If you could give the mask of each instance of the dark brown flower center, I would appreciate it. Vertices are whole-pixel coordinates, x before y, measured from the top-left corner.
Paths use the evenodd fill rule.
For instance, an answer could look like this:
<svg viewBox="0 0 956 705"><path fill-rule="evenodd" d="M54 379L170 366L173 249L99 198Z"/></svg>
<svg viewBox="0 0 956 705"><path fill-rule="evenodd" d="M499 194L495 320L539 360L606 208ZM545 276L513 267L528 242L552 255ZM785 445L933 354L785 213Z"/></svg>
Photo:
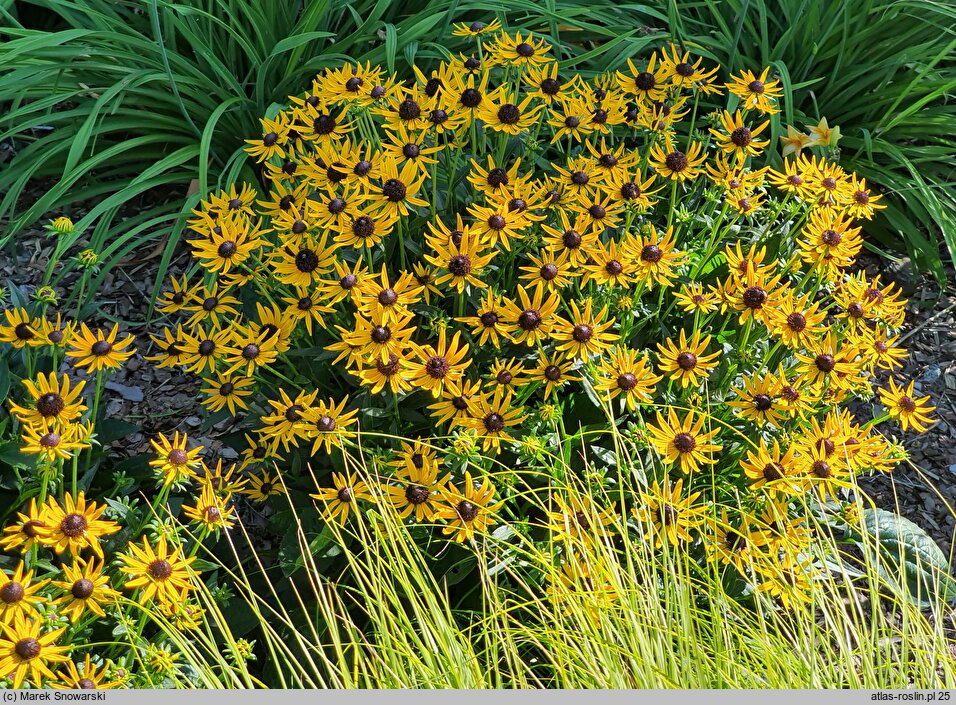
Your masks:
<svg viewBox="0 0 956 705"><path fill-rule="evenodd" d="M607 213L605 208L599 204L594 204L589 207L588 212L591 217L596 220L600 220L606 217Z"/></svg>
<svg viewBox="0 0 956 705"><path fill-rule="evenodd" d="M347 503L354 501L354 494L351 488L347 487L344 487L337 491L337 498L340 502Z"/></svg>
<svg viewBox="0 0 956 705"><path fill-rule="evenodd" d="M386 326L375 326L371 329L370 336L371 340L376 343L381 345L387 342L391 339L391 334L390 329Z"/></svg>
<svg viewBox="0 0 956 705"><path fill-rule="evenodd" d="M79 689L96 689L96 685L94 681L88 678L81 678L77 681L77 685Z"/></svg>
<svg viewBox="0 0 956 705"><path fill-rule="evenodd" d="M756 310L761 308L766 302L768 297L766 292L762 287L756 286L751 286L746 289L742 296L743 303L749 308Z"/></svg>
<svg viewBox="0 0 956 705"><path fill-rule="evenodd" d="M641 193L641 190L639 186L633 182L629 182L624 184L623 184L620 190L620 195L627 200L632 200L640 197Z"/></svg>
<svg viewBox="0 0 956 705"><path fill-rule="evenodd" d="M811 471L817 478L824 479L831 477L831 470L830 466L826 461L818 460L813 463L811 467Z"/></svg>
<svg viewBox="0 0 956 705"><path fill-rule="evenodd" d="M804 315L799 312L793 312L788 315L786 320L788 328L795 333L799 333L806 329L807 321Z"/></svg>
<svg viewBox="0 0 956 705"><path fill-rule="evenodd" d="M477 89L471 88L467 88L461 93L460 101L463 106L467 108L475 108L482 102L482 94Z"/></svg>
<svg viewBox="0 0 956 705"><path fill-rule="evenodd" d="M107 356L112 350L112 345L108 342L104 340L99 340L92 344L90 350L93 355L98 356Z"/></svg>
<svg viewBox="0 0 956 705"><path fill-rule="evenodd" d="M380 373L386 376L396 375L399 370L399 359L397 355L393 353L390 353L387 362L383 362L380 357L376 359L376 367L379 372Z"/></svg>
<svg viewBox="0 0 956 705"><path fill-rule="evenodd" d="M172 566L168 560L162 559L157 559L148 564L147 569L148 575L153 579L159 581L164 581L172 576L173 571Z"/></svg>
<svg viewBox="0 0 956 705"><path fill-rule="evenodd" d="M858 302L853 302L847 307L847 311L850 316L854 318L859 318L863 317L864 313L864 309L862 305Z"/></svg>
<svg viewBox="0 0 956 705"><path fill-rule="evenodd" d="M57 393L49 392L40 396L37 401L37 410L40 415L47 418L58 416L65 408L65 402L61 395Z"/></svg>
<svg viewBox="0 0 956 705"><path fill-rule="evenodd" d="M641 253L641 259L646 262L653 263L660 261L663 256L663 252L659 246L652 244L650 244L643 247Z"/></svg>
<svg viewBox="0 0 956 705"><path fill-rule="evenodd" d="M273 146L277 143L278 139L277 133L270 131L263 136L263 142L265 146L269 147Z"/></svg>
<svg viewBox="0 0 956 705"><path fill-rule="evenodd" d="M471 522L476 519L480 511L479 507L472 503L466 500L461 500L456 506L456 511L460 519L465 522Z"/></svg>
<svg viewBox="0 0 956 705"><path fill-rule="evenodd" d="M870 195L865 191L859 190L854 193L854 200L857 204L862 205L867 205L870 200Z"/></svg>
<svg viewBox="0 0 956 705"><path fill-rule="evenodd" d="M22 524L21 531L24 535L30 538L36 538L38 535L37 527L44 527L47 525L43 522L38 520L28 520Z"/></svg>
<svg viewBox="0 0 956 705"><path fill-rule="evenodd" d="M448 373L451 367L449 361L443 356L437 355L428 358L425 364L426 373L431 377L435 379L443 379Z"/></svg>
<svg viewBox="0 0 956 705"><path fill-rule="evenodd" d="M580 247L582 243L582 237L580 233L572 229L564 232L562 236L562 242L565 247L569 249L576 249Z"/></svg>
<svg viewBox="0 0 956 705"><path fill-rule="evenodd" d="M694 436L686 432L681 432L674 437L673 444L677 451L681 453L688 453L694 450L697 444Z"/></svg>
<svg viewBox="0 0 956 705"><path fill-rule="evenodd" d="M734 129L730 136L730 139L733 144L738 147L743 148L749 145L752 140L752 132L746 127L741 127Z"/></svg>
<svg viewBox="0 0 956 705"><path fill-rule="evenodd" d="M17 582L9 581L0 588L0 601L8 605L16 603L22 600L25 594L25 590L21 584Z"/></svg>
<svg viewBox="0 0 956 705"><path fill-rule="evenodd" d="M375 231L375 223L369 216L361 216L352 223L352 231L357 237L364 238L369 238L373 236Z"/></svg>
<svg viewBox="0 0 956 705"><path fill-rule="evenodd" d="M837 231L830 229L825 229L820 236L823 243L829 246L838 246L842 241L842 235Z"/></svg>
<svg viewBox="0 0 956 705"><path fill-rule="evenodd" d="M533 56L536 53L534 48L530 43L522 42L517 44L515 48L516 53L520 56L526 58Z"/></svg>
<svg viewBox="0 0 956 705"><path fill-rule="evenodd" d="M545 95L554 96L560 92L561 88L561 84L558 80L551 78L544 78L539 85L540 89Z"/></svg>
<svg viewBox="0 0 956 705"><path fill-rule="evenodd" d="M623 266L621 262L615 259L612 259L606 263L604 268L607 273L612 276L620 275L623 271Z"/></svg>
<svg viewBox="0 0 956 705"><path fill-rule="evenodd" d="M579 343L586 343L591 340L594 331L590 325L584 324L579 324L574 326L572 333L572 338Z"/></svg>
<svg viewBox="0 0 956 705"><path fill-rule="evenodd" d="M35 337L35 334L27 322L20 322L14 329L15 336L20 340L29 340Z"/></svg>
<svg viewBox="0 0 956 705"><path fill-rule="evenodd" d="M421 152L419 145L412 143L408 143L404 145L402 151L404 156L409 159L415 159L419 157Z"/></svg>
<svg viewBox="0 0 956 705"><path fill-rule="evenodd" d="M625 392L629 392L637 386L637 379L635 375L631 373L623 373L618 376L616 381L618 387Z"/></svg>
<svg viewBox="0 0 956 705"><path fill-rule="evenodd" d="M778 463L770 462L763 469L763 473L764 479L772 482L783 478L784 467Z"/></svg>
<svg viewBox="0 0 956 705"><path fill-rule="evenodd" d="M504 420L502 416L495 412L491 412L483 417L483 423L487 431L491 433L496 433L501 431L504 427Z"/></svg>
<svg viewBox="0 0 956 705"><path fill-rule="evenodd" d="M690 64L686 62L681 62L675 65L675 71L678 75L686 78L692 76L694 73L694 67Z"/></svg>
<svg viewBox="0 0 956 705"><path fill-rule="evenodd" d="M518 317L518 324L524 331L532 331L536 329L541 325L542 321L540 313L537 309L528 309L521 312Z"/></svg>
<svg viewBox="0 0 956 705"><path fill-rule="evenodd" d="M763 394L756 394L753 399L754 408L760 412L766 411L772 408L773 404L773 400L769 395Z"/></svg>
<svg viewBox="0 0 956 705"><path fill-rule="evenodd" d="M834 190L837 186L836 178L830 177L825 177L821 182L824 187L828 190Z"/></svg>
<svg viewBox="0 0 956 705"><path fill-rule="evenodd" d="M283 415L286 420L291 423L294 423L302 419L302 412L304 411L304 407L299 404L293 404L285 411Z"/></svg>
<svg viewBox="0 0 956 705"><path fill-rule="evenodd" d="M377 297L380 304L387 307L392 306L398 301L398 296L393 288L389 287L381 291Z"/></svg>
<svg viewBox="0 0 956 705"><path fill-rule="evenodd" d="M71 588L71 593L75 599L85 600L91 597L94 591L94 583L88 579L83 578L74 582Z"/></svg>
<svg viewBox="0 0 956 705"><path fill-rule="evenodd" d="M60 524L60 530L67 538L76 538L84 534L88 526L85 516L77 513L71 513L64 516Z"/></svg>
<svg viewBox="0 0 956 705"><path fill-rule="evenodd" d="M654 89L656 82L655 76L652 73L645 71L636 74L634 81L636 88L641 92L646 92Z"/></svg>
<svg viewBox="0 0 956 705"><path fill-rule="evenodd" d="M748 84L748 89L751 93L758 94L763 94L765 90L765 85L762 81L754 80Z"/></svg>
<svg viewBox="0 0 956 705"><path fill-rule="evenodd" d="M463 255L459 254L454 256L449 260L448 269L451 274L457 277L463 277L470 273L472 267L469 255Z"/></svg>
<svg viewBox="0 0 956 705"><path fill-rule="evenodd" d="M688 351L683 351L678 354L677 359L677 365L683 370L687 371L695 369L697 363L697 359L696 355Z"/></svg>
<svg viewBox="0 0 956 705"><path fill-rule="evenodd" d="M321 135L327 135L333 133L336 127L336 121L331 115L320 115L313 120L313 127L316 132Z"/></svg>
<svg viewBox="0 0 956 705"><path fill-rule="evenodd" d="M517 106L508 103L501 106L497 112L497 116L500 122L507 125L512 125L518 123L521 116L520 111Z"/></svg>
<svg viewBox="0 0 956 705"><path fill-rule="evenodd" d="M829 373L833 371L836 363L834 357L829 354L820 354L815 357L814 363L818 370L825 373Z"/></svg>
<svg viewBox="0 0 956 705"><path fill-rule="evenodd" d="M310 273L317 269L319 262L319 257L312 249L301 249L295 257L295 267L301 272L306 273Z"/></svg>
<svg viewBox="0 0 956 705"><path fill-rule="evenodd" d="M556 278L559 272L558 268L554 263L549 263L542 266L539 271L541 278L545 281L551 281Z"/></svg>
<svg viewBox="0 0 956 705"><path fill-rule="evenodd" d="M505 218L499 214L494 214L488 218L487 223L492 230L499 231L505 228L506 224Z"/></svg>
<svg viewBox="0 0 956 705"><path fill-rule="evenodd" d="M689 167L689 161L685 154L679 151L675 151L665 156L665 166L673 172L678 173L682 172Z"/></svg>
<svg viewBox="0 0 956 705"><path fill-rule="evenodd" d="M382 192L391 202L400 202L406 197L407 189L404 183L397 179L392 178L385 181L382 188Z"/></svg>
<svg viewBox="0 0 956 705"><path fill-rule="evenodd" d="M544 370L544 375L546 379L552 382L558 381L561 378L562 374L560 367L553 365L547 365Z"/></svg>
<svg viewBox="0 0 956 705"><path fill-rule="evenodd" d="M493 311L483 313L480 317L480 321L483 326L487 328L491 328L495 327L499 320L499 317L497 313Z"/></svg>
<svg viewBox="0 0 956 705"><path fill-rule="evenodd" d="M571 129L577 128L580 124L580 119L574 116L567 116L564 122L565 126Z"/></svg>
<svg viewBox="0 0 956 705"><path fill-rule="evenodd" d="M259 345L252 343L245 345L242 351L242 357L247 360L252 360L256 359L261 352L261 349Z"/></svg>
<svg viewBox="0 0 956 705"><path fill-rule="evenodd" d="M333 432L337 426L336 421L331 417L327 415L321 415L316 421L315 425L318 431L325 433Z"/></svg>
<svg viewBox="0 0 956 705"><path fill-rule="evenodd" d="M510 384L513 380L513 374L507 369L503 369L498 372L496 376L496 380L499 384L506 385Z"/></svg>
<svg viewBox="0 0 956 705"><path fill-rule="evenodd" d="M911 413L915 411L917 407L916 402L910 397L905 395L900 398L898 402L900 409L907 413Z"/></svg>
<svg viewBox="0 0 956 705"><path fill-rule="evenodd" d="M19 658L23 661L28 661L38 657L42 649L40 642L36 638L28 637L17 641L14 646L14 651Z"/></svg>
<svg viewBox="0 0 956 705"><path fill-rule="evenodd" d="M573 184L580 186L586 185L589 181L589 176L586 172L578 170L571 173L571 180Z"/></svg>
<svg viewBox="0 0 956 705"><path fill-rule="evenodd" d="M507 171L499 167L495 167L489 171L487 178L487 183L491 186L495 188L508 184L509 182Z"/></svg>
<svg viewBox="0 0 956 705"><path fill-rule="evenodd" d="M420 485L415 485L413 484L408 486L405 491L405 497L408 502L413 505L419 505L429 500L430 492L427 488Z"/></svg>

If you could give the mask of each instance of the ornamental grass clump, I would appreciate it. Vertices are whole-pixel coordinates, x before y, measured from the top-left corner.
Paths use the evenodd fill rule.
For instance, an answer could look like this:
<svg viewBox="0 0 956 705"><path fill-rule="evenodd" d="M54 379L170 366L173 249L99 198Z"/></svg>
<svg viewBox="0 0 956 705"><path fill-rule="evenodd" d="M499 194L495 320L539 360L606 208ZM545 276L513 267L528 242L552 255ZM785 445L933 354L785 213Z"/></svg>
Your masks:
<svg viewBox="0 0 956 705"><path fill-rule="evenodd" d="M203 377L203 403L217 414L234 416L247 432L242 466L253 486L279 491L271 467L287 468L283 483L303 492L305 464L321 486L312 496L325 522L343 522L384 502L460 544L491 530L528 531L527 496L543 494L567 509L592 500L554 493L536 458L572 439L578 455L607 454L621 435L643 448L643 471L633 471L607 510L652 533L656 544L727 562L754 588L785 575L798 593L816 568L803 557L811 541L805 504L841 517L860 473L891 471L906 455L899 443L884 436L882 423L895 418L902 430L924 431L933 421L931 404L893 376L906 352L898 344L906 304L897 288L854 267L863 243L860 223L882 207L879 195L816 149L813 138L781 142L788 157L779 170L764 164L770 116L780 112L781 84L766 71L721 77L720 70L673 44L592 80L560 70L546 43L530 34L513 34L477 24L455 30L475 35L475 48L405 82L374 65L346 64L317 76L310 89L264 120L262 138L246 140L268 186L263 191L243 183L207 196L190 221L194 276L175 280L160 304L171 323L153 336L158 365L177 365ZM342 451L359 446L376 457L369 475L345 466ZM615 484L599 464L587 478L595 490ZM562 553L573 576L574 550Z"/></svg>

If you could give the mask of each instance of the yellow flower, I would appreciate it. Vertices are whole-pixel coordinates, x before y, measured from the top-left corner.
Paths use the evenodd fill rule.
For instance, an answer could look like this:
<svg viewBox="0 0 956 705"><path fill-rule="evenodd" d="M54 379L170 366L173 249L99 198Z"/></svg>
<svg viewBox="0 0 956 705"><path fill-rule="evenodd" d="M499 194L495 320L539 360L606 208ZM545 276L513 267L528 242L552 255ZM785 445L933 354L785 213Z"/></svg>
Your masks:
<svg viewBox="0 0 956 705"><path fill-rule="evenodd" d="M663 148L655 142L650 149L650 154L654 168L663 178L682 181L695 179L701 172L701 167L706 160L706 154L701 143L695 141L690 143L689 149L685 152L676 148L669 133L665 138L665 143Z"/></svg>
<svg viewBox="0 0 956 705"><path fill-rule="evenodd" d="M34 570L25 571L25 566L22 560L15 570L9 576L5 571L0 571L0 624L12 624L16 618L22 617L37 618L41 617L36 607L46 603L47 597L35 594L50 581L46 579L31 584L33 578Z"/></svg>
<svg viewBox="0 0 956 705"><path fill-rule="evenodd" d="M742 99L744 110L755 109L762 114L771 115L780 112L776 105L776 101L783 93L779 80L767 81L770 67L766 67L758 78L755 74L748 70L744 70L739 76L731 76L733 82L724 84L730 92Z"/></svg>
<svg viewBox="0 0 956 705"><path fill-rule="evenodd" d="M556 351L565 351L572 357L586 359L591 356L600 354L618 341L619 335L607 331L615 322L613 316L607 320L607 305L595 315L592 311L594 301L588 297L583 313L574 300L570 300L571 322L560 318L552 335L557 342Z"/></svg>
<svg viewBox="0 0 956 705"><path fill-rule="evenodd" d="M307 433L315 439L311 451L314 456L323 445L326 453L330 453L333 446L341 448L344 439L355 437L356 432L349 428L357 424L358 409L347 412L343 410L350 399L347 395L336 405L332 397L326 402L321 401L304 412L303 419L306 423Z"/></svg>
<svg viewBox="0 0 956 705"><path fill-rule="evenodd" d="M347 476L336 472L332 472L333 488L322 488L318 493L309 495L314 499L325 502L323 517L326 521L337 522L344 525L351 511L358 511L357 506L358 500L372 501L372 497L366 482L357 479L356 474L352 473Z"/></svg>
<svg viewBox="0 0 956 705"><path fill-rule="evenodd" d="M634 411L638 404L651 403L656 386L664 377L654 374L643 352L625 347L617 347L608 358L602 359L600 366L601 377L595 383L595 390L607 395L611 399L623 394L628 409Z"/></svg>
<svg viewBox="0 0 956 705"><path fill-rule="evenodd" d="M120 594L109 586L109 577L102 572L103 564L98 565L93 561L85 562L79 559L72 565L63 565L64 581L53 581L53 585L65 593L53 603L58 606L58 611L66 616L75 624L87 609L94 614L102 618L107 617L101 605L107 600L115 601Z"/></svg>
<svg viewBox="0 0 956 705"><path fill-rule="evenodd" d="M65 495L62 508L54 497L48 498L44 511L43 518L50 528L50 534L47 541L58 554L68 550L74 556L78 556L83 549L89 547L98 558L103 559L103 553L99 538L118 532L121 526L113 521L99 519L108 507L104 504L98 507L95 502L88 502L82 490L76 498L69 494Z"/></svg>
<svg viewBox="0 0 956 705"><path fill-rule="evenodd" d="M102 690L116 688L120 684L115 681L106 681L107 674L111 667L109 663L105 664L99 669L92 663L90 654L86 654L82 668L78 669L73 661L67 661L66 672L59 672L59 681L48 683L52 689L97 689Z"/></svg>
<svg viewBox="0 0 956 705"><path fill-rule="evenodd" d="M471 364L472 360L468 357L469 345L461 342L461 332L457 330L449 344L446 339L448 329L442 328L439 335L439 340L437 348L430 345L420 346L413 343L412 348L414 352L413 358L415 363L414 376L411 381L417 388L430 391L433 397L438 398L446 385L453 391L458 390L458 384L465 371Z"/></svg>
<svg viewBox="0 0 956 705"><path fill-rule="evenodd" d="M830 148L835 148L841 137L840 128L837 126L830 128L826 117L824 116L817 125L807 126L809 132L810 142L810 146L818 146Z"/></svg>
<svg viewBox="0 0 956 705"><path fill-rule="evenodd" d="M0 624L2 632L0 639L0 675L11 678L14 690L20 687L29 674L30 684L37 688L41 687L42 678L56 678L47 663L67 662L70 658L64 653L69 647L55 645L56 640L63 634L66 628L62 627L41 635L42 620L28 620L19 615L11 625Z"/></svg>
<svg viewBox="0 0 956 705"><path fill-rule="evenodd" d="M67 352L68 357L76 358L75 365L90 372L111 369L117 369L134 354L135 349L125 349L135 340L131 334L117 341L118 328L115 324L107 336L99 329L95 334L82 322L81 328L73 337L72 345L74 349Z"/></svg>
<svg viewBox="0 0 956 705"><path fill-rule="evenodd" d="M415 520L420 523L434 521L439 507L438 503L441 493L441 488L449 481L449 475L438 478L439 464L435 459L425 461L423 456L421 468L414 466L398 480L399 484L382 483L381 488L387 501L397 510L400 517L404 519L414 514Z"/></svg>
<svg viewBox="0 0 956 705"><path fill-rule="evenodd" d="M673 408L668 407L666 420L659 410L656 414L657 425L648 425L652 443L666 464L678 463L682 473L689 474L699 471L701 465L713 465L718 461L714 454L723 447L710 442L717 436L718 430L704 431L703 427L709 416L689 411L681 421Z"/></svg>
<svg viewBox="0 0 956 705"><path fill-rule="evenodd" d="M150 445L158 457L148 462L162 478L164 486L168 486L181 482L189 477L202 461L199 456L204 447L200 445L188 450L188 436L175 431L172 441L160 433L156 439L150 439Z"/></svg>
<svg viewBox="0 0 956 705"><path fill-rule="evenodd" d="M647 492L641 491L639 503L632 511L635 517L653 537L655 548L662 548L666 543L677 547L681 541L693 541L693 536L690 532L704 522L704 508L696 502L701 496L701 492L690 493L684 496L683 478L679 478L672 486L666 479L661 485L655 480Z"/></svg>
<svg viewBox="0 0 956 705"><path fill-rule="evenodd" d="M483 478L480 486L476 486L469 471L466 470L461 490L452 482L441 489L441 496L445 503L436 510L436 518L449 522L447 526L443 527L443 534L452 536L454 541L460 543L472 540L476 533L485 531L496 522L494 515L504 504L503 500L493 504L496 489L487 476Z"/></svg>
<svg viewBox="0 0 956 705"><path fill-rule="evenodd" d="M704 354L713 337L709 335L701 339L699 330L694 332L693 336L688 340L684 330L681 330L677 346L669 337L663 344L658 343L658 363L659 369L667 374L673 379L679 382L682 388L693 387L698 387L701 381L707 378L711 370L717 366L720 353L716 352L708 355Z"/></svg>
<svg viewBox="0 0 956 705"><path fill-rule="evenodd" d="M53 429L69 424L78 418L87 408L83 401L81 394L86 381L79 381L72 389L69 377L65 373L60 380L55 373L51 372L47 376L40 372L35 383L27 378L22 380L27 392L35 404L35 408L22 407L11 401L10 410L23 424L41 429Z"/></svg>
<svg viewBox="0 0 956 705"><path fill-rule="evenodd" d="M34 497L27 508L25 513L17 512L17 520L4 528L0 543L0 547L7 551L17 549L26 554L35 546L43 545L49 540L50 528L44 517L43 506L38 507Z"/></svg>
<svg viewBox="0 0 956 705"><path fill-rule="evenodd" d="M749 127L744 123L740 110L736 111L734 115L725 110L721 113L720 120L723 131L712 128L708 131L717 139L717 145L722 151L733 154L739 160L743 161L749 156L758 156L769 143L769 140L759 140L755 138L770 125L769 120L753 128Z"/></svg>
<svg viewBox="0 0 956 705"><path fill-rule="evenodd" d="M929 415L937 408L929 405L930 396L917 397L914 393L915 381L910 381L906 387L897 384L894 378L890 377L888 389L880 389L880 396L890 415L898 420L904 432L911 428L918 433L924 432L936 422Z"/></svg>
<svg viewBox="0 0 956 705"><path fill-rule="evenodd" d="M143 588L138 599L139 603L144 605L155 597L162 604L173 604L184 601L189 592L195 588L191 581L191 575L197 572L190 567L195 558L182 556L182 546L177 546L170 552L166 537L161 534L154 548L144 536L142 549L131 541L128 546L130 554L120 554L119 558L125 564L119 569L131 577L123 587L128 590Z"/></svg>
<svg viewBox="0 0 956 705"><path fill-rule="evenodd" d="M234 524L233 520L235 509L229 505L231 498L231 492L220 498L210 483L204 483L201 493L194 506L184 506L183 510L185 515L189 520L198 524L207 531L217 533L220 528L231 528Z"/></svg>

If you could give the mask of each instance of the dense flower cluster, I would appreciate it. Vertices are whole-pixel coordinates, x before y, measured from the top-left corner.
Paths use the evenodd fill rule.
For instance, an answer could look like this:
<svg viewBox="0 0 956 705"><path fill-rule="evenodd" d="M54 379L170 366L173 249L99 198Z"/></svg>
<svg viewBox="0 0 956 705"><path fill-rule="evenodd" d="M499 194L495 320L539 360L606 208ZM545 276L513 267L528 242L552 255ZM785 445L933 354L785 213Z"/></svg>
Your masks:
<svg viewBox="0 0 956 705"><path fill-rule="evenodd" d="M246 140L268 189L238 183L206 197L188 222L194 275L174 277L158 305L168 324L153 334L153 363L201 376L203 403L213 415L235 418L247 442L237 463L208 463L183 433L152 440L159 507L175 492L184 496L183 516L206 537L235 525L235 495L263 501L303 482L302 473L276 473L308 463L321 487L309 488L324 520L343 524L372 504L466 544L504 522L519 533L527 524L516 499L521 492L541 496L563 575L548 588L558 602L576 589L592 593L597 605L618 599L600 566L579 559L582 547L621 531L643 532L661 550L680 548L734 569L755 589L789 602L804 593L817 566L808 558L807 498L844 504L857 473L892 470L906 454L877 429L892 416L904 430L924 431L933 421L929 400L891 376L878 393L885 410L863 421L846 408L849 400L867 401L906 355L899 343L905 303L898 289L853 267L863 243L859 222L881 208L880 195L832 160L829 148L840 135L823 121L807 135L788 128L781 161L765 158L783 87L767 70L717 79L719 70L673 44L605 76L567 75L542 39L478 22L456 26L456 35L476 37L476 53L456 56L404 83L378 66L350 64L327 70L284 108L262 119L263 136ZM24 402L7 405L22 427L23 450L55 469L61 501L42 492L0 539L4 550L68 553L61 580L38 581L23 563L0 586L0 674L39 683L65 655L55 642L63 630L42 631L36 606L49 599L73 622L113 600L99 539L120 529L77 489L76 459L93 441L83 383L59 372L31 373ZM16 350L51 345L54 370L64 358L97 378L131 357L130 340L15 309L5 310L0 340ZM114 565L141 602L179 616L190 592L193 554L161 532L140 539L140 526ZM540 486L544 457L570 445L614 451L623 437L644 471L587 465L591 493ZM102 678L88 659L61 679ZM625 501L609 504L606 489L623 479L630 484ZM65 492L64 461L74 461L73 493ZM156 651L149 658L169 670L172 656ZM362 453L373 459L367 469L352 462ZM513 470L495 477L496 462Z"/></svg>
<svg viewBox="0 0 956 705"><path fill-rule="evenodd" d="M809 493L839 500L857 472L891 470L903 455L876 430L877 419L862 424L842 405L851 398L867 398L878 375L898 368L905 352L898 344L905 303L897 289L852 268L863 242L858 221L881 207L879 195L827 157L832 134L824 122L808 135L789 131L781 167L759 166L782 91L779 80L745 71L721 85L713 68L675 46L591 80L561 72L546 43L530 35L512 35L475 24L456 30L476 35L476 55L455 57L407 84L369 64L329 69L284 109L262 121L263 136L247 141L271 186L264 194L245 184L209 196L195 212L189 243L205 274L201 282L174 281L162 310L181 319L154 337L158 361L204 375L207 406L245 415L252 433L247 453L278 460L303 450L320 472L333 449L354 447L363 428L412 437L372 478L332 471L328 488L314 495L328 520L344 521L365 502L387 502L415 521L444 523L444 532L463 542L489 526L504 503L488 480L463 471L461 458L516 454L563 438L554 420L587 417L582 407L606 408L615 426L644 438L659 460L654 480L635 497L634 517L661 542L703 544L711 554L763 582L803 565L794 561L808 538L800 524L790 499ZM891 378L880 399L904 429L924 430L931 421L929 401ZM715 511L714 480L745 492L743 503ZM714 106L702 131L696 120L704 105ZM732 111L716 104L729 93Z"/></svg>

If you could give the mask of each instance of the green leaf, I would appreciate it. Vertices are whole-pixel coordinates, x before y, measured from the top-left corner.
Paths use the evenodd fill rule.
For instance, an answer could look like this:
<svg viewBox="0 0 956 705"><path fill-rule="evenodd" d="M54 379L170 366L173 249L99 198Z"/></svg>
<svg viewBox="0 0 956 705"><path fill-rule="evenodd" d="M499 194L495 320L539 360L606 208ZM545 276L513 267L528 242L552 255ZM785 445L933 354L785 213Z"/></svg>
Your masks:
<svg viewBox="0 0 956 705"><path fill-rule="evenodd" d="M97 440L104 445L125 437L140 429L139 425L115 419L104 419L97 425Z"/></svg>
<svg viewBox="0 0 956 705"><path fill-rule="evenodd" d="M874 541L879 548L880 559L877 568L887 583L914 604L925 607L944 602L956 602L956 582L947 559L935 541L913 522L892 512L878 508L864 511L860 527L866 536Z"/></svg>

